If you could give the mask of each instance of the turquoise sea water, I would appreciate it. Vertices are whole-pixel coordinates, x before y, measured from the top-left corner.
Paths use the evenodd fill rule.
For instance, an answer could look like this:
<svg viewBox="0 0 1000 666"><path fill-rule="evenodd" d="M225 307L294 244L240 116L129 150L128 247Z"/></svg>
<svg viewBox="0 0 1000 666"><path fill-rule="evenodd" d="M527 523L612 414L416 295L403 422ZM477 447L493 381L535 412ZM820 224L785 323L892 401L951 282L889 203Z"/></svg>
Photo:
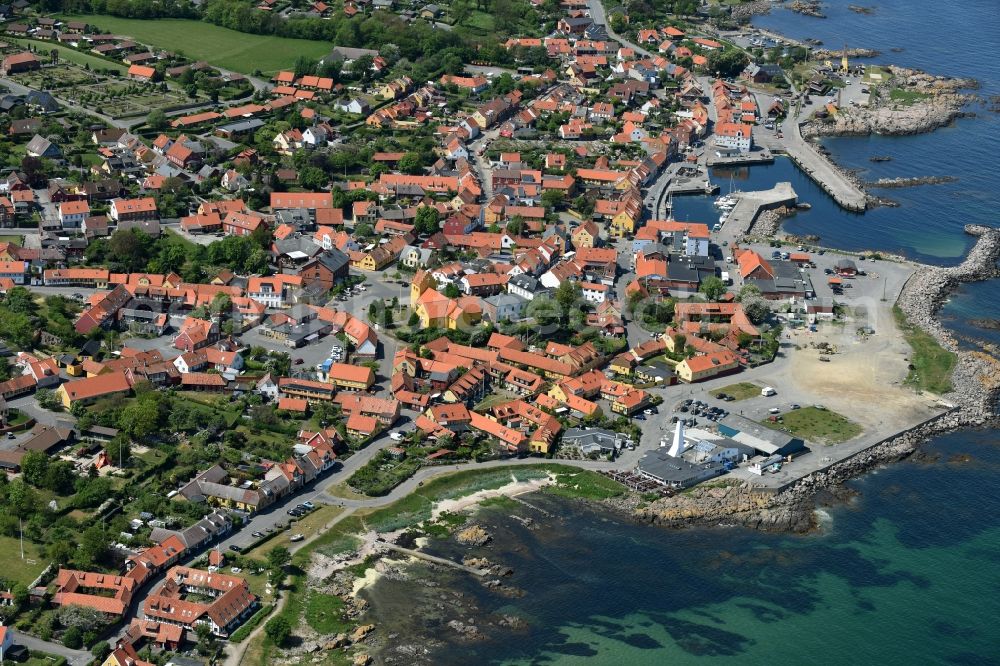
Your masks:
<svg viewBox="0 0 1000 666"><path fill-rule="evenodd" d="M446 541L432 541L427 551L458 560L471 553L511 567L515 573L503 579L506 587L525 591L514 598L486 588L467 574L448 571L431 574L419 565L410 581L381 581L370 592L376 622L429 649L424 658L385 663L614 665L701 664L887 664L1000 664L1000 595L1000 501L997 496L1000 451L993 433L978 431L943 436L925 447L932 459L903 461L849 484L859 493L851 502L826 508L821 531L805 536L764 534L736 528L673 530L624 522L619 517L563 499L532 494L527 501L559 517L545 518L528 508L515 510L538 521L526 527L501 507L481 509L479 520L494 537L491 546L471 549ZM447 624L452 621L475 622L481 633L478 640L464 639ZM520 631L496 626L496 618L506 615L522 618L528 626ZM425 576L435 577L438 587L424 588ZM394 656L392 643L385 656Z"/></svg>

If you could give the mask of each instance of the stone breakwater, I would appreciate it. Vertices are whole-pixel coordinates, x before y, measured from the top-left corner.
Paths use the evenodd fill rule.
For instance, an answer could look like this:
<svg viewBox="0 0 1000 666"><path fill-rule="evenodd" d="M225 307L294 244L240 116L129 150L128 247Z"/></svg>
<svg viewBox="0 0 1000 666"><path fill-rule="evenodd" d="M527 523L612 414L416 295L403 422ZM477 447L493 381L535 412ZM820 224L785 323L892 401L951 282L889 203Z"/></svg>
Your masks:
<svg viewBox="0 0 1000 666"><path fill-rule="evenodd" d="M965 231L979 239L961 265L946 268L925 266L913 274L904 287L897 302L910 323L921 327L959 357L953 378L954 391L946 397L954 406L951 410L902 433L898 433L852 456L810 474L777 491L741 482L719 487L707 484L684 493L646 503L637 495L607 500L608 504L637 520L671 527L732 525L770 531L807 531L815 527L814 509L817 501L825 495L837 497L847 492L840 487L843 482L885 464L900 460L912 454L922 442L929 438L961 428L984 425L997 420L997 402L1000 395L1000 363L986 353L960 350L954 337L935 317L946 296L960 283L984 280L1000 276L997 263L1000 258L1000 230L968 224Z"/></svg>
<svg viewBox="0 0 1000 666"><path fill-rule="evenodd" d="M959 178L952 176L922 176L918 177L906 177L884 178L865 183L865 187L874 188L894 189L956 182Z"/></svg>
<svg viewBox="0 0 1000 666"><path fill-rule="evenodd" d="M980 352L961 350L953 334L941 324L936 315L947 296L961 283L975 282L1000 277L997 262L1000 258L1000 229L966 224L965 232L979 238L963 263L952 267L923 267L912 275L904 286L897 303L911 324L918 326L930 334L945 348L957 354L958 360L952 382L956 389L947 397L959 407L968 425L977 425L996 417L997 402L1000 397L1000 362L988 355Z"/></svg>
<svg viewBox="0 0 1000 666"><path fill-rule="evenodd" d="M758 0L754 2L744 3L734 6L731 10L730 15L732 19L739 21L748 21L755 15L761 15L768 14L773 4L768 0Z"/></svg>

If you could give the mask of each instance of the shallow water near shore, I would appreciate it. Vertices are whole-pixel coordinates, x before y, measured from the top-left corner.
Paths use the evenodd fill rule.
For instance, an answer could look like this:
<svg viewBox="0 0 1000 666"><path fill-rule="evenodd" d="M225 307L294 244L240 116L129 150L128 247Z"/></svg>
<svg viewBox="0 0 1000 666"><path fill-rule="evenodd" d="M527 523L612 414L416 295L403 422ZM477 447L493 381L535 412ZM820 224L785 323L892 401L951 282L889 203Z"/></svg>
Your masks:
<svg viewBox="0 0 1000 666"><path fill-rule="evenodd" d="M535 521L530 527L511 517L507 505L482 509L478 518L494 536L490 546L470 549L449 541L432 540L427 551L457 560L470 553L514 568L504 586L524 590L524 597L509 598L465 574L412 565L410 581L381 580L363 593L372 601L371 619L397 635L379 655L388 663L469 664L557 664L770 663L774 664L831 663L913 664L918 663L996 664L1000 599L991 592L1000 586L1000 505L997 492L1000 450L990 432L980 431L943 436L925 446L926 456L893 465L849 484L860 493L851 503L823 508L822 530L805 536L757 533L739 528L676 530L631 523L608 511L544 495L526 496L529 502L561 517L552 519L519 505L514 511ZM476 625L480 638L466 640L449 622ZM517 616L527 624L522 630L495 625L502 616ZM399 653L408 645L431 646L429 653L417 659ZM440 587L426 588L420 581L431 579Z"/></svg>

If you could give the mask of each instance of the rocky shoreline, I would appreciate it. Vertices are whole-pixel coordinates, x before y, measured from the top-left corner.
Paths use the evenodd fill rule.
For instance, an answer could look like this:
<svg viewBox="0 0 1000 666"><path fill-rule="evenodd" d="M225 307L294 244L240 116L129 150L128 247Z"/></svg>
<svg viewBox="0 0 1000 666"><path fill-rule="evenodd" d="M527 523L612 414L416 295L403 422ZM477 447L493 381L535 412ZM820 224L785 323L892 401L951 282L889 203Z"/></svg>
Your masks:
<svg viewBox="0 0 1000 666"><path fill-rule="evenodd" d="M802 128L804 137L832 136L862 136L874 134L896 136L924 133L945 126L962 117L974 117L974 113L965 110L968 104L977 100L977 96L960 91L977 88L979 84L973 80L937 76L914 70L889 65L890 78L873 90L868 107L844 107L835 115L805 123ZM893 100L893 93L897 94L898 99Z"/></svg>
<svg viewBox="0 0 1000 666"><path fill-rule="evenodd" d="M941 415L822 470L809 475L778 492L745 483L699 486L688 492L649 502L636 495L607 500L606 504L636 520L671 527L704 526L739 526L769 531L803 532L815 528L815 504L826 495L836 498L844 496L843 482L885 464L903 459L915 452L921 443L932 437L963 428L981 426L997 421L997 406L1000 399L1000 362L983 352L961 350L953 335L938 321L936 314L947 296L958 284L1000 277L1000 229L968 225L965 232L979 238L962 264L948 268L924 266L914 273L903 288L897 303L910 322L934 336L943 347L957 354L958 360L953 376L953 391L945 397L954 408Z"/></svg>

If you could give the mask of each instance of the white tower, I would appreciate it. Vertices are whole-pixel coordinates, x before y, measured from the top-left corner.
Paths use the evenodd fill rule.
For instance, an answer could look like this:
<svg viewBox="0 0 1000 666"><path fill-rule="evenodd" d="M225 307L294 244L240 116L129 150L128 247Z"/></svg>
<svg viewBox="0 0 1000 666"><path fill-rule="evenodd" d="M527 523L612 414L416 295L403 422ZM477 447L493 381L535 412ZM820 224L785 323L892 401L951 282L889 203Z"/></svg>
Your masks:
<svg viewBox="0 0 1000 666"><path fill-rule="evenodd" d="M682 421L678 419L672 443L667 455L674 457L680 457L685 448L684 431L684 426Z"/></svg>

